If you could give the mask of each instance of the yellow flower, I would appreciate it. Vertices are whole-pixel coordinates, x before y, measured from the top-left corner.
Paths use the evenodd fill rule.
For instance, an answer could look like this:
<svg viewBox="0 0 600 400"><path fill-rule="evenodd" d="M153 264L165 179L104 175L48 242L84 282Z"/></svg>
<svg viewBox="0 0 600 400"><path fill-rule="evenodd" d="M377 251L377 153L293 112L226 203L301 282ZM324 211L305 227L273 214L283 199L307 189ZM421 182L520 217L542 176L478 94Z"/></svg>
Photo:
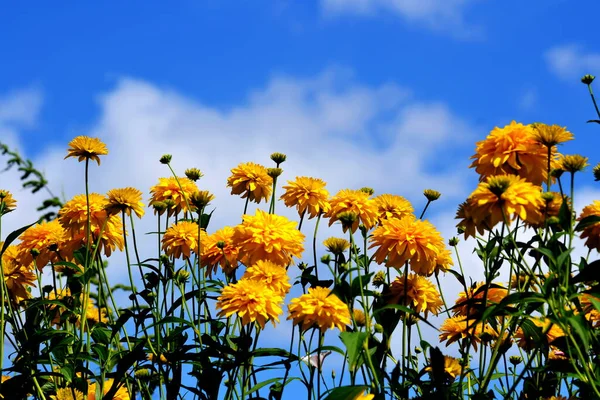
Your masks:
<svg viewBox="0 0 600 400"><path fill-rule="evenodd" d="M119 383L119 387L117 391L112 398L112 400L130 400L130 396L127 390L127 388L123 383ZM95 400L96 398L97 383L93 383L88 386L88 390L87 399L90 400ZM114 382L114 379L105 379L103 386L103 394L106 395L110 390Z"/></svg>
<svg viewBox="0 0 600 400"><path fill-rule="evenodd" d="M462 367L460 363L460 359L448 356L444 356L444 372L453 380L462 373ZM433 370L430 365L424 369L429 372Z"/></svg>
<svg viewBox="0 0 600 400"><path fill-rule="evenodd" d="M491 220L488 216L480 220L478 219L476 224L473 212L476 206L467 200L459 205L455 219L462 219L457 225L457 228L462 229L466 240L469 236L476 237L476 230L481 236L486 229L490 229L494 226L491 224Z"/></svg>
<svg viewBox="0 0 600 400"><path fill-rule="evenodd" d="M447 341L446 346L460 339L469 339L474 350L477 351L477 344L480 340L479 336L484 332L492 337L496 337L499 335L487 323L484 327L482 323L476 323L476 321L462 316L447 318L442 324L439 331L442 332L439 336L440 341Z"/></svg>
<svg viewBox="0 0 600 400"><path fill-rule="evenodd" d="M273 180L268 174L267 170L264 166L251 162L240 164L231 170L232 175L227 180L227 186L232 188L231 194L239 195L243 198L248 197L250 201L260 203L262 200L269 201L272 190Z"/></svg>
<svg viewBox="0 0 600 400"><path fill-rule="evenodd" d="M573 134L564 127L560 127L559 125L548 125L541 123L537 123L530 125L533 129L533 138L539 143L549 148L558 144L561 144L574 139Z"/></svg>
<svg viewBox="0 0 600 400"><path fill-rule="evenodd" d="M242 224L236 226L233 236L234 245L238 247L241 261L247 266L252 265L260 260L267 260L278 265L289 265L292 261L292 257L300 257L304 249L303 244L305 236L301 232L297 230L295 222L289 220L285 217L267 213L261 210L257 210L256 216L244 215Z"/></svg>
<svg viewBox="0 0 600 400"><path fill-rule="evenodd" d="M78 309L71 311L74 313L73 317L76 317L75 326L80 327L81 316L85 308L87 324L91 326L99 322L107 323L108 321L106 310L103 308L99 309L94 303L92 299L89 296L87 300L87 305L83 303L84 297L83 292L79 298L81 303ZM55 325L60 326L62 322L64 314L68 311L67 308L61 305L51 304L47 306L49 316L52 318L51 323ZM48 295L48 300L65 300L65 303L70 303L72 295L69 289L64 289L52 290Z"/></svg>
<svg viewBox="0 0 600 400"><path fill-rule="evenodd" d="M378 210L378 218L381 223L384 220L395 218L399 219L412 214L414 210L410 202L401 196L390 194L383 194L373 198Z"/></svg>
<svg viewBox="0 0 600 400"><path fill-rule="evenodd" d="M361 222L368 229L372 228L377 223L378 217L378 209L376 204L369 194L360 190L350 190L346 189L338 192L330 201L331 208L324 216L329 219L329 226L339 219L339 215L343 213L354 213L358 218L352 224L351 231L355 232ZM343 227L345 233L348 227Z"/></svg>
<svg viewBox="0 0 600 400"><path fill-rule="evenodd" d="M329 193L325 188L326 183L320 179L308 177L297 177L295 181L288 181L288 186L283 186L285 192L281 197L287 207L296 206L299 215L303 215L307 211L309 215L309 219L317 216L321 213L325 213L331 208L328 202Z"/></svg>
<svg viewBox="0 0 600 400"><path fill-rule="evenodd" d="M490 229L498 223L504 221L503 214L509 223L518 216L524 221L530 224L539 224L543 217L542 210L545 203L542 198L541 188L514 175L489 176L486 181L479 184L468 200L473 221L477 225L485 223L485 229Z"/></svg>
<svg viewBox="0 0 600 400"><path fill-rule="evenodd" d="M474 160L470 167L474 167L479 174L481 182L490 176L508 174L517 175L539 186L547 180L548 166L548 149L543 145L537 142L534 136L534 129L530 126L512 121L510 125L501 128L495 127L485 140L476 143L476 154L470 157ZM557 154L553 148L551 154L551 170L557 166Z"/></svg>
<svg viewBox="0 0 600 400"><path fill-rule="evenodd" d="M544 227L544 222L548 220L551 217L558 217L560 209L565 198L570 208L571 204L570 200L567 195L562 196L557 192L546 192L542 194L542 199L545 201L541 209L541 213L544 218L537 223L528 223L529 226L536 228L540 228Z"/></svg>
<svg viewBox="0 0 600 400"><path fill-rule="evenodd" d="M183 211L188 212L196 211L190 201L192 195L199 190L195 182L186 177L169 177L167 178L159 178L159 183L150 189L151 196L150 203L172 201L172 205L168 209L168 217ZM191 211L187 206L192 207ZM157 211L155 207L155 212Z"/></svg>
<svg viewBox="0 0 600 400"><path fill-rule="evenodd" d="M135 188L131 187L127 187L125 188L108 190L107 196L108 200L105 208L109 215L117 214L123 211L128 215L131 215L132 210L140 219L144 214L144 205L142 202L142 192Z"/></svg>
<svg viewBox="0 0 600 400"><path fill-rule="evenodd" d="M162 249L168 255L177 258L181 258L182 255L187 258L191 257L191 252L198 254L198 246L202 244L206 238L206 233L200 229L197 223L186 221L180 221L167 229L162 239Z"/></svg>
<svg viewBox="0 0 600 400"><path fill-rule="evenodd" d="M5 214L12 211L16 208L16 200L15 200L10 192L6 190L1 190L0 188L0 217Z"/></svg>
<svg viewBox="0 0 600 400"><path fill-rule="evenodd" d="M88 207L88 201L85 194L81 194L75 196L64 204L58 214L58 219L62 226L73 235L78 233L87 231ZM108 204L107 198L97 193L91 193L89 196L89 216L92 229L97 228L101 228L109 217L104 207ZM113 221L121 220L117 215L110 218Z"/></svg>
<svg viewBox="0 0 600 400"><path fill-rule="evenodd" d="M39 270L40 270L50 262L54 263L61 261L72 259L72 252L68 244L69 239L62 225L56 219L49 222L43 222L29 228L19 236L20 242L17 247L18 251L18 260L20 264L25 265L35 264ZM34 258L32 254L32 250L37 250L38 255Z"/></svg>
<svg viewBox="0 0 600 400"><path fill-rule="evenodd" d="M27 286L35 287L36 275L33 271L33 266L30 264L21 264L17 258L19 253L17 247L13 245L7 247L6 251L2 255L2 264L4 279L10 298L15 304L19 304L23 300L32 297L28 290ZM0 241L0 248L2 248L3 243Z"/></svg>
<svg viewBox="0 0 600 400"><path fill-rule="evenodd" d="M592 301L593 298L596 302L600 301L600 298L593 296L589 294L583 294L580 299L583 310L585 312L585 316L588 321L590 321L593 327L596 328L600 327L600 311L597 309Z"/></svg>
<svg viewBox="0 0 600 400"><path fill-rule="evenodd" d="M293 319L294 324L302 324L302 329L305 330L313 326L318 327L322 332L335 327L345 332L346 326L351 322L348 306L344 303L335 295L331 294L331 290L323 287L308 288L308 293L303 295L298 298L292 299L288 307L289 315L287 319Z"/></svg>
<svg viewBox="0 0 600 400"><path fill-rule="evenodd" d="M355 323L356 326L361 327L365 326L367 321L366 318L365 312L360 309L356 308L354 309L353 310L353 319Z"/></svg>
<svg viewBox="0 0 600 400"><path fill-rule="evenodd" d="M82 392L78 390L70 388L58 388L56 391L56 395L51 396L51 399L56 400L85 400L85 398Z"/></svg>
<svg viewBox="0 0 600 400"><path fill-rule="evenodd" d="M597 222L588 226L584 229L580 235L581 239L587 239L584 245L591 249L595 249L600 252L600 222ZM600 217L600 200L595 200L592 204L584 207L578 219L579 220L591 216L596 216Z"/></svg>
<svg viewBox="0 0 600 400"><path fill-rule="evenodd" d="M413 309L419 313L424 313L425 319L430 311L436 316L442 308L443 304L440 294L433 283L426 278L415 274L410 274L407 276L398 276L390 286L390 293L391 297L389 302L393 304L403 304ZM405 279L406 281L406 290L405 287Z"/></svg>
<svg viewBox="0 0 600 400"><path fill-rule="evenodd" d="M283 296L287 294L291 288L290 279L285 268L279 265L273 264L272 262L264 260L259 260L253 265L247 268L243 276L243 279L255 280L262 283L267 288Z"/></svg>
<svg viewBox="0 0 600 400"><path fill-rule="evenodd" d="M70 148L68 149L68 153L65 159L71 157L77 157L79 162L90 159L96 161L100 166L100 160L99 155L107 155L108 151L106 146L100 139L83 136L76 136L69 144Z"/></svg>
<svg viewBox="0 0 600 400"><path fill-rule="evenodd" d="M248 279L242 279L234 284L230 284L223 288L221 295L218 299L216 307L220 310L218 315L228 317L236 313L242 320L242 324L245 325L256 321L263 329L266 322L269 318L275 327L275 322L279 322L279 315L282 314L281 304L283 303L283 295L265 287L262 282Z"/></svg>
<svg viewBox="0 0 600 400"><path fill-rule="evenodd" d="M323 242L323 245L328 249L326 250L332 253L332 254L337 255L341 254L345 251L350 248L350 243L346 240L342 238L330 237Z"/></svg>
<svg viewBox="0 0 600 400"><path fill-rule="evenodd" d="M193 206L202 211L215 197L213 194L206 190L200 190L192 194L191 198L191 202Z"/></svg>
<svg viewBox="0 0 600 400"><path fill-rule="evenodd" d="M557 168L564 170L564 171L573 173L581 171L588 166L588 158L580 155L566 155L561 157L559 161L559 165Z"/></svg>
<svg viewBox="0 0 600 400"><path fill-rule="evenodd" d="M92 226L92 242L97 244L100 250L108 257L118 248L121 252L124 248L124 237L122 227L121 218L115 215L110 217L111 218L106 224L99 240L97 239L100 235L101 227L96 227ZM85 232L81 232L72 236L65 246L67 254L71 254L82 247L86 247L87 236ZM116 217L116 221L111 219Z"/></svg>
<svg viewBox="0 0 600 400"><path fill-rule="evenodd" d="M209 234L202 244L202 248L201 265L207 268L206 275L211 276L217 269L217 265L220 265L224 272L228 275L232 273L238 266L238 260L239 248L233 244L233 240L234 228L227 226L210 235Z"/></svg>
<svg viewBox="0 0 600 400"><path fill-rule="evenodd" d="M373 394L368 394L367 392L363 392L353 399L354 400L373 400L375 395Z"/></svg>
<svg viewBox="0 0 600 400"><path fill-rule="evenodd" d="M401 219L394 219L386 220L374 231L370 240L372 244L370 248L377 247L374 257L378 264L385 262L385 266L399 268L409 261L411 268L416 274L429 276L434 273L440 264L438 259L441 255L446 268L451 261L445 251L445 244L440 234L429 221L418 220L413 216L408 216Z"/></svg>
<svg viewBox="0 0 600 400"><path fill-rule="evenodd" d="M482 313L484 305L483 299L485 294L485 284L483 283L469 288L468 293L460 292L458 298L455 303L454 312L454 316L472 316L478 313ZM487 289L487 299L485 303L488 307L493 304L499 304L508 294L507 289L498 285L490 285Z"/></svg>
<svg viewBox="0 0 600 400"><path fill-rule="evenodd" d="M561 337L565 337L565 332L557 325L552 323L549 319L545 318L545 319L531 317L528 319L543 331L549 330L546 333L547 343L550 344L555 340ZM518 346L528 351L541 345L533 340L533 338L525 337L523 330L519 327L515 333L514 337L517 342Z"/></svg>

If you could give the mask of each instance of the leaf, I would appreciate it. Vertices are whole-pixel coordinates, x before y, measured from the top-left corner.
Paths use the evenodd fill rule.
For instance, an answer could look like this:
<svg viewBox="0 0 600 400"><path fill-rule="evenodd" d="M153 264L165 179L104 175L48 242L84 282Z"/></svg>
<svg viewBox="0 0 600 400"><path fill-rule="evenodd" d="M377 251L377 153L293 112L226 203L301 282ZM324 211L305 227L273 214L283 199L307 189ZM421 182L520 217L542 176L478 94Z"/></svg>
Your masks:
<svg viewBox="0 0 600 400"><path fill-rule="evenodd" d="M575 228L575 231L581 231L588 227L597 223L600 222L600 216L595 215L591 215L584 218L579 221Z"/></svg>
<svg viewBox="0 0 600 400"><path fill-rule="evenodd" d="M587 123L596 123L600 124L600 120L588 120Z"/></svg>
<svg viewBox="0 0 600 400"><path fill-rule="evenodd" d="M35 222L30 224L16 230L10 233L7 237L0 252L0 257L2 256L10 244L16 240L22 233L34 225L35 225L40 221L38 220Z"/></svg>
<svg viewBox="0 0 600 400"><path fill-rule="evenodd" d="M359 358L362 353L364 345L369 335L367 332L343 332L340 334L340 338L344 344L346 346L349 364L349 371L355 371L359 366Z"/></svg>
<svg viewBox="0 0 600 400"><path fill-rule="evenodd" d="M600 283L600 260L596 260L589 264L585 264L578 274L571 280L572 283L589 282L595 281Z"/></svg>
<svg viewBox="0 0 600 400"><path fill-rule="evenodd" d="M343 400L354 399L370 388L367 386L347 386L345 387L339 387L331 390L325 400Z"/></svg>
<svg viewBox="0 0 600 400"><path fill-rule="evenodd" d="M275 377L277 378L272 378L265 381L261 382L254 386L247 392L245 393L249 394L259 390L265 386L279 381L283 379L283 377Z"/></svg>
<svg viewBox="0 0 600 400"><path fill-rule="evenodd" d="M558 214L560 226L564 228L565 229L570 229L571 225L572 215L572 213L567 201L563 201Z"/></svg>

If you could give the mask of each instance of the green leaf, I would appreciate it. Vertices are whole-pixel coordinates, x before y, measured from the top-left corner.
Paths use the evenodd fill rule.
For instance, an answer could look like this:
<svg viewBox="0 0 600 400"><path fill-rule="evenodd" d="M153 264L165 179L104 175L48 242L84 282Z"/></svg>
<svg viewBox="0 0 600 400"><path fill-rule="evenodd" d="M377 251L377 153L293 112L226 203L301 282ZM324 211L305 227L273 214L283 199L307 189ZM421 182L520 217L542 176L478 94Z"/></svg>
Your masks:
<svg viewBox="0 0 600 400"><path fill-rule="evenodd" d="M579 221L575 228L575 231L581 231L588 227L597 223L600 222L600 216L595 215L591 215L584 218Z"/></svg>
<svg viewBox="0 0 600 400"><path fill-rule="evenodd" d="M367 386L347 386L345 387L341 387L335 388L331 390L325 400L343 400L354 399L370 388Z"/></svg>
<svg viewBox="0 0 600 400"><path fill-rule="evenodd" d="M265 386L279 381L283 379L283 377L275 377L277 378L272 378L265 381L261 382L254 386L247 392L245 393L249 394L259 390Z"/></svg>
<svg viewBox="0 0 600 400"><path fill-rule="evenodd" d="M34 225L36 225L39 221L39 220L35 222L18 229L10 233L7 237L0 252L0 257L2 256L10 244L16 240L22 233Z"/></svg>
<svg viewBox="0 0 600 400"><path fill-rule="evenodd" d="M358 369L360 356L362 353L365 343L368 338L369 334L366 332L343 332L340 334L340 338L346 347L347 351L349 366L349 371L354 371Z"/></svg>
<svg viewBox="0 0 600 400"><path fill-rule="evenodd" d="M566 229L570 230L572 219L572 213L567 201L563 201L558 214L560 226L564 229Z"/></svg>

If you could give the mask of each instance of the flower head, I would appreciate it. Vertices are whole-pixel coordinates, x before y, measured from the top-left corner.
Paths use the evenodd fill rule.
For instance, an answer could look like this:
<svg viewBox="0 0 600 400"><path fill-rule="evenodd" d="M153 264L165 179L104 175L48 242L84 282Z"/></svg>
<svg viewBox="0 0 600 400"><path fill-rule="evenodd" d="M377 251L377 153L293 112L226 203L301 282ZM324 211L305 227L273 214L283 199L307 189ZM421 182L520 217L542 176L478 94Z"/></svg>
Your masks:
<svg viewBox="0 0 600 400"><path fill-rule="evenodd" d="M440 192L432 189L425 189L423 193L427 200L431 202L438 200L440 198L441 194Z"/></svg>
<svg viewBox="0 0 600 400"><path fill-rule="evenodd" d="M130 396L128 392L127 387L123 384L119 384L119 388L112 398L114 400L130 400ZM95 400L96 398L97 383L93 383L88 386L87 400ZM114 379L105 379L103 387L103 394L105 395L109 392L112 387L114 383Z"/></svg>
<svg viewBox="0 0 600 400"><path fill-rule="evenodd" d="M188 208L192 206L189 200L194 193L198 191L197 184L186 177L169 177L167 178L159 178L159 183L150 189L151 197L150 204L157 202L164 202L168 204L168 216L171 216L180 212L191 212L195 210Z"/></svg>
<svg viewBox="0 0 600 400"><path fill-rule="evenodd" d="M140 219L144 214L144 205L142 202L142 192L136 188L130 187L125 187L127 188L113 189L108 191L107 196L108 200L105 209L109 215L117 214L123 211L128 215L131 215L132 210Z"/></svg>
<svg viewBox="0 0 600 400"><path fill-rule="evenodd" d="M452 380L453 380L462 373L462 367L460 363L460 359L448 356L444 356L444 371L447 376ZM433 371L430 365L424 370L429 371Z"/></svg>
<svg viewBox="0 0 600 400"><path fill-rule="evenodd" d="M242 278L261 282L263 286L283 296L287 294L291 288L290 279L284 266L273 264L272 262L264 260L259 260L253 265L247 268Z"/></svg>
<svg viewBox="0 0 600 400"><path fill-rule="evenodd" d="M77 157L79 162L90 159L95 160L99 166L100 164L100 160L99 155L107 155L108 151L106 145L99 139L86 136L76 136L69 144L68 155L64 158Z"/></svg>
<svg viewBox="0 0 600 400"><path fill-rule="evenodd" d="M17 261L19 252L17 247L13 245L7 247L5 251L2 255L2 264L4 279L8 292L10 298L15 304L19 304L21 300L27 299L31 297L28 287L35 287L36 275L33 271L33 266L30 264L23 264ZM4 243L0 241L0 249Z"/></svg>
<svg viewBox="0 0 600 400"><path fill-rule="evenodd" d="M0 217L5 214L12 211L16 208L16 200L15 200L10 192L6 190L0 190Z"/></svg>
<svg viewBox="0 0 600 400"><path fill-rule="evenodd" d="M477 351L477 343L480 342L480 337L483 332L492 337L496 337L499 335L487 324L485 325L467 317L458 316L456 317L447 318L442 324L440 328L441 333L439 336L440 341L446 341L446 346L460 339L468 339L471 343L475 351Z"/></svg>
<svg viewBox="0 0 600 400"><path fill-rule="evenodd" d="M239 195L243 198L248 197L250 201L259 203L263 200L268 201L270 198L272 190L273 180L268 174L267 170L264 166L251 162L240 164L231 170L232 175L227 180L227 186L232 188L231 194Z"/></svg>
<svg viewBox="0 0 600 400"><path fill-rule="evenodd" d="M289 314L288 319L293 319L294 324L301 324L303 331L315 325L323 332L329 329L336 327L344 332L347 325L351 322L348 306L344 303L328 289L323 287L308 288L308 293L303 295L298 298L292 299L288 307Z"/></svg>
<svg viewBox="0 0 600 400"><path fill-rule="evenodd" d="M486 288L486 284L483 283L469 288L468 293L462 292L459 293L459 298L455 301L454 314L457 316L472 316L478 312L482 312L484 305L488 306L499 303L507 296L508 292L506 288L498 285L490 285ZM485 295L486 299L485 304L483 300Z"/></svg>
<svg viewBox="0 0 600 400"><path fill-rule="evenodd" d="M287 207L291 207L295 206L299 214L302 215L307 211L310 219L330 210L330 206L328 202L329 193L325 188L326 183L320 179L308 177L298 177L293 181L288 181L288 185L282 188L286 191L281 197Z"/></svg>
<svg viewBox="0 0 600 400"><path fill-rule="evenodd" d="M244 215L242 224L236 226L233 236L233 242L235 246L239 247L240 258L245 265L252 265L260 260L267 260L279 265L287 265L292 262L292 257L300 257L304 249L303 244L305 236L301 232L296 229L296 223L289 220L285 217L267 213L258 209L255 216L248 215Z"/></svg>
<svg viewBox="0 0 600 400"><path fill-rule="evenodd" d="M197 168L189 168L184 171L187 178L193 181L197 181L205 175Z"/></svg>
<svg viewBox="0 0 600 400"><path fill-rule="evenodd" d="M339 219L339 215L343 213L352 213L356 214L357 218L351 226L351 231L355 232L361 222L368 229L372 228L377 223L378 215L378 209L376 204L369 194L360 190L349 190L345 189L338 192L330 201L331 208L324 216L329 219L329 226ZM348 229L344 227L344 233Z"/></svg>
<svg viewBox="0 0 600 400"><path fill-rule="evenodd" d="M167 229L162 239L162 249L168 255L177 258L181 258L182 255L188 259L191 255L192 251L198 254L198 249L200 242L204 242L206 238L206 233L200 229L199 225L196 223L188 221L180 221Z"/></svg>
<svg viewBox="0 0 600 400"><path fill-rule="evenodd" d="M575 173L584 170L588 165L588 158L580 155L574 154L576 155L566 155L561 157L559 161L559 168L567 172Z"/></svg>
<svg viewBox="0 0 600 400"><path fill-rule="evenodd" d="M476 154L471 157L474 161L471 165L480 175L481 182L492 175L514 174L526 179L534 184L539 185L546 181L548 165L548 149L534 138L534 130L531 126L513 122L503 128L494 128L485 140L478 142L476 146ZM556 152L552 148L551 157L551 168L556 167Z"/></svg>
<svg viewBox="0 0 600 400"><path fill-rule="evenodd" d="M283 301L283 295L265 287L263 283L257 280L247 279L242 279L236 283L228 285L223 289L216 306L219 310L219 316L229 316L236 314L241 318L243 326L256 321L263 329L267 320L271 320L272 323L279 322L279 315L284 311L280 308Z"/></svg>
<svg viewBox="0 0 600 400"><path fill-rule="evenodd" d="M20 264L27 265L35 264L39 270L40 270L50 262L56 262L72 258L72 252L68 243L69 238L64 229L57 219L47 222L42 222L29 228L19 236L20 242L17 247L18 251L18 259ZM31 251L35 249L39 254L34 258Z"/></svg>
<svg viewBox="0 0 600 400"><path fill-rule="evenodd" d="M56 400L85 400L85 398L82 392L76 389L68 388L60 388L56 389L56 394L55 396L51 396L51 399Z"/></svg>
<svg viewBox="0 0 600 400"><path fill-rule="evenodd" d="M443 253L445 244L440 234L429 221L418 220L413 216L408 216L401 219L392 219L384 221L373 233L370 239L372 243L370 248L377 248L374 255L376 262L380 264L385 262L385 266L399 268L409 261L412 270L418 274L428 276L434 273L439 264L439 256L444 256L444 263L448 263L447 255Z"/></svg>
<svg viewBox="0 0 600 400"><path fill-rule="evenodd" d="M345 251L350 248L350 243L346 240L342 238L332 237L326 239L323 244L328 251L335 255L341 254Z"/></svg>
<svg viewBox="0 0 600 400"><path fill-rule="evenodd" d="M227 276L236 269L238 265L238 260L239 248L233 244L233 240L234 228L227 226L206 237L202 244L202 248L201 265L207 268L206 275L210 276L215 272L219 264Z"/></svg>
<svg viewBox="0 0 600 400"><path fill-rule="evenodd" d="M587 239L584 245L591 249L595 249L600 252L600 222L597 222L590 225L583 229L581 236L580 234L581 239ZM587 217L594 216L600 217L600 200L595 200L593 203L584 207L578 219L581 220Z"/></svg>
<svg viewBox="0 0 600 400"><path fill-rule="evenodd" d="M192 205L196 207L197 209L202 210L216 197L213 194L206 190L200 190L194 193L193 193L190 200Z"/></svg>
<svg viewBox="0 0 600 400"><path fill-rule="evenodd" d="M536 318L532 317L528 320L534 323L533 324L542 330L542 332L546 331L546 335L547 343L550 344L555 340L560 337L564 337L565 333L559 326L553 323L548 319ZM521 328L518 328L514 336L517 342L518 346L526 350L530 350L539 346L539 345L533 338L525 336L525 334Z"/></svg>
<svg viewBox="0 0 600 400"><path fill-rule="evenodd" d="M476 209L475 204L473 204L468 200L459 205L455 219L461 219L457 226L460 232L464 234L465 239L470 236L475 237L477 231L480 235L484 233L485 229L492 229L491 219L488 216L482 220L477 219L477 224L476 222L474 212Z"/></svg>
<svg viewBox="0 0 600 400"><path fill-rule="evenodd" d="M433 283L426 278L415 274L410 274L407 276L398 276L390 286L390 297L389 302L393 304L400 304L405 305L413 309L419 313L423 313L426 318L429 312L437 315L442 308L443 304L440 294Z"/></svg>
<svg viewBox="0 0 600 400"><path fill-rule="evenodd" d="M414 210L410 202L401 196L390 194L383 194L373 198L378 210L378 218L380 222L388 219L395 218L399 219L412 214Z"/></svg>
<svg viewBox="0 0 600 400"><path fill-rule="evenodd" d="M559 125L548 125L541 123L536 123L531 125L533 129L533 137L535 141L549 148L554 146L574 139L573 134L564 127L560 127Z"/></svg>

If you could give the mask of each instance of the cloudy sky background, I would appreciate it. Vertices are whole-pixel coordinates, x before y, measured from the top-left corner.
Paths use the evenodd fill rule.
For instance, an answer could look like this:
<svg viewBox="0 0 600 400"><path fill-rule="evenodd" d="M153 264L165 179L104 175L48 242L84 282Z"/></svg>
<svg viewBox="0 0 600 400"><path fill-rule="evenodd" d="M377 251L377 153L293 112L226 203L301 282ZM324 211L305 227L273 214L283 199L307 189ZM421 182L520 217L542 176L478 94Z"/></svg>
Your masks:
<svg viewBox="0 0 600 400"><path fill-rule="evenodd" d="M476 186L477 176L468 166L476 141L483 139L494 126L504 126L514 119L522 123L541 122L569 127L577 140L562 147L561 152L587 154L593 167L600 159L591 149L596 148L600 127L585 122L596 117L585 86L578 81L584 73L600 74L600 50L594 40L599 32L594 19L600 10L600 3L593 1L544 0L531 2L475 0L330 0L295 2L285 0L246 2L208 0L204 2L183 1L175 5L162 2L108 2L88 4L74 2L30 7L14 4L0 9L0 141L19 151L45 173L53 191L66 199L83 192L83 166L73 159L63 160L68 142L77 135L99 136L107 145L111 154L103 158L101 167L92 167L91 191L103 193L114 187L134 186L145 192L169 171L157 161L163 153L171 153L177 172L196 166L206 174L199 185L217 194L212 229L238 222L245 202L229 195L225 183L232 167L250 160L270 166L269 154L276 151L287 153L282 181L300 175L324 178L332 195L342 188L374 187L376 194L393 193L407 197L419 211L426 204L421 191L429 187L443 193L427 214L447 239L455 235L454 211ZM21 188L16 170L0 174L0 187L11 191L19 202L19 209L2 220L2 235L36 219L35 210L43 196L33 196ZM579 179L578 208L600 197L589 171ZM474 280L481 279L481 270L470 250L472 243L460 243L464 266ZM126 277L118 257L109 268L115 281ZM145 217L137 231L154 231L154 219ZM446 298L453 300L458 288L448 282ZM342 233L336 226L330 231L321 230L321 237ZM277 209L291 218L298 218L280 204ZM309 235L314 225L306 223L303 231Z"/></svg>

